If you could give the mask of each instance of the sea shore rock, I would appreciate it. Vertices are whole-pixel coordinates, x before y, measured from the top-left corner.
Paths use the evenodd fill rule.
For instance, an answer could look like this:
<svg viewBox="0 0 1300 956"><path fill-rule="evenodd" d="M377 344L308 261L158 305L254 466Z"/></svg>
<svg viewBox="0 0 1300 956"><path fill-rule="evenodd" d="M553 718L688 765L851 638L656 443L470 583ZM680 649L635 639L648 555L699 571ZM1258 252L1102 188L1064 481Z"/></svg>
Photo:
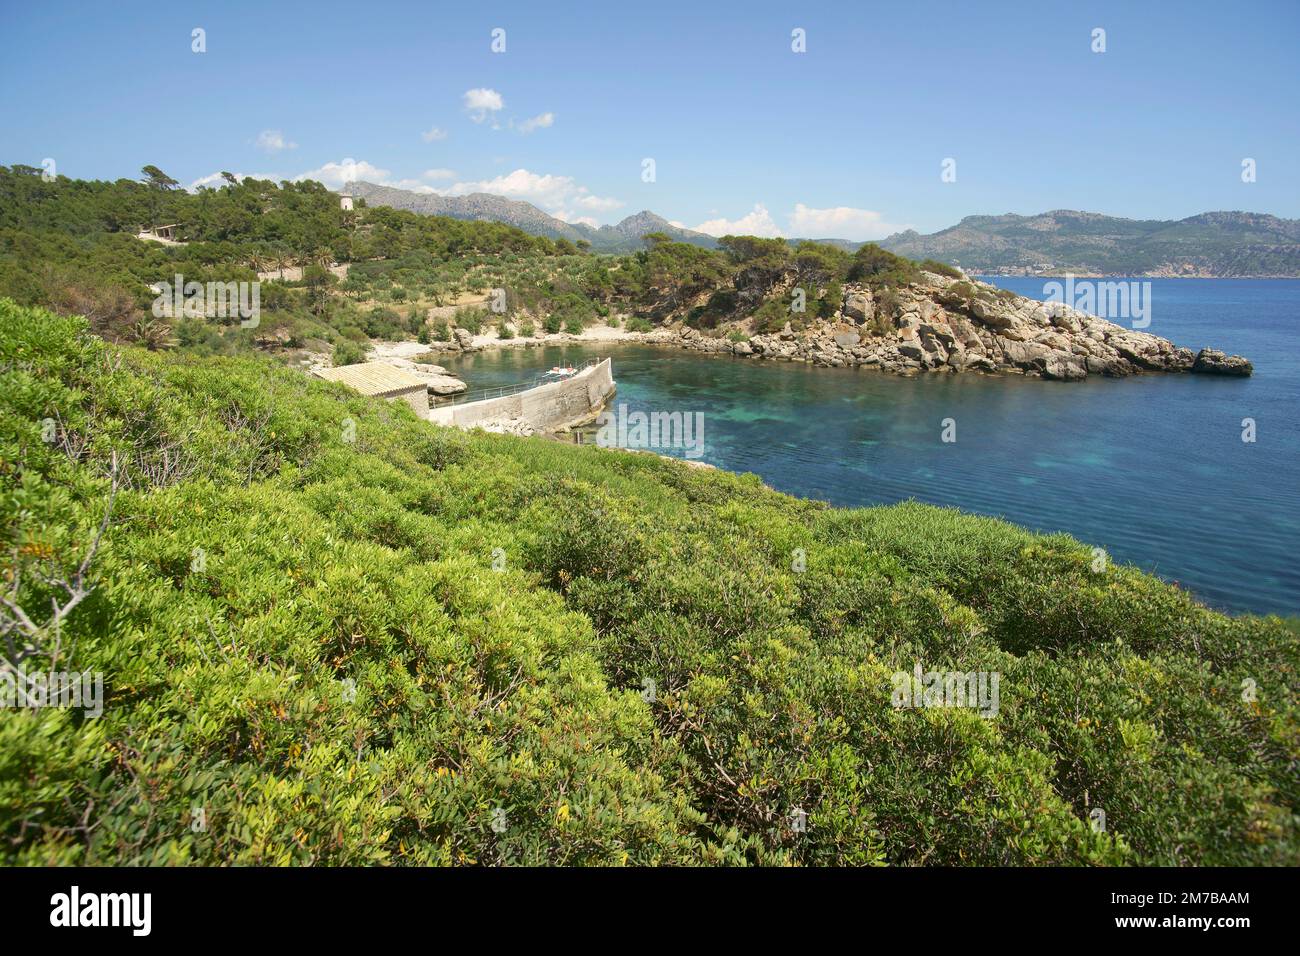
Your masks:
<svg viewBox="0 0 1300 956"><path fill-rule="evenodd" d="M1204 347L1196 356L1191 369L1194 373L1228 376L1249 376L1253 374L1253 366L1251 362L1243 357L1237 355L1229 356L1219 350Z"/></svg>
<svg viewBox="0 0 1300 956"><path fill-rule="evenodd" d="M838 312L821 320L794 315L778 329L738 339L745 326L734 321L710 330L699 330L674 321L643 333L603 327L576 337L565 333L529 341L489 342L456 328L450 342L431 345L430 349L457 352L507 345L546 345L569 341L598 344L620 341L670 346L698 352L774 361L802 362L825 367L865 367L905 376L927 373L1017 374L1073 383L1094 376L1118 377L1155 372L1180 372L1240 376L1253 374L1250 361L1209 348L1196 353L1157 336L1057 303L1043 303L977 280L923 272L919 281L886 291L861 284L846 284Z"/></svg>
<svg viewBox="0 0 1300 956"><path fill-rule="evenodd" d="M923 279L886 297L864 286L846 286L841 311L830 318L759 334L739 343L690 329L656 330L656 341L696 351L724 353L767 360L804 362L825 367L862 366L902 375L936 372L1012 373L1072 383L1096 375L1115 377L1152 372L1194 372L1223 375L1251 375L1250 361L1207 348L1196 354L1165 339L1059 304L1049 304L1020 296L982 282L923 273Z"/></svg>

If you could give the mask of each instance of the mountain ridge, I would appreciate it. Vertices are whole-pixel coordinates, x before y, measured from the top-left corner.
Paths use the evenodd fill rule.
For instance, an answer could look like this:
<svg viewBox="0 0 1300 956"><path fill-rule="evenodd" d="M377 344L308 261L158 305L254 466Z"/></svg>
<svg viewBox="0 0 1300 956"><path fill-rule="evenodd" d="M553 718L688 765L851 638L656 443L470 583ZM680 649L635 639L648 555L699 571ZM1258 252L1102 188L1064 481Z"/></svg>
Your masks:
<svg viewBox="0 0 1300 956"><path fill-rule="evenodd" d="M878 242L883 248L907 257L943 261L974 273L1020 275L1086 274L1167 277L1300 277L1300 221L1241 211L1208 211L1178 220L1131 219L1077 210L1058 209L1030 216L1015 214L966 216L955 225L928 235L911 230L896 233Z"/></svg>
<svg viewBox="0 0 1300 956"><path fill-rule="evenodd" d="M1133 219L1080 210L1056 209L1037 214L970 215L944 230L926 234L906 229L876 242L884 249L917 260L931 259L960 267L972 274L1038 275L1121 275L1163 277L1300 277L1300 221L1244 211L1208 211L1177 220ZM361 181L346 183L342 191L373 204L465 220L503 222L535 235L588 243L595 252L619 253L640 249L644 234L661 231L677 241L716 249L717 238L674 225L649 209L628 216L615 225L592 226L566 222L525 201L482 192L459 196L422 193ZM813 241L853 251L864 243L827 237ZM791 246L806 240L790 237Z"/></svg>
<svg viewBox="0 0 1300 956"><path fill-rule="evenodd" d="M663 232L675 240L711 248L717 247L715 237L676 226L649 210L644 210L626 217L615 225L590 226L583 223L570 223L553 216L530 203L493 194L478 192L460 196L446 196L435 193L422 193L361 181L345 183L342 192L375 205L383 205L427 215L443 215L458 219L477 221L495 221L514 226L532 234L573 242L588 241L597 252L625 252L643 247L641 237L649 232Z"/></svg>

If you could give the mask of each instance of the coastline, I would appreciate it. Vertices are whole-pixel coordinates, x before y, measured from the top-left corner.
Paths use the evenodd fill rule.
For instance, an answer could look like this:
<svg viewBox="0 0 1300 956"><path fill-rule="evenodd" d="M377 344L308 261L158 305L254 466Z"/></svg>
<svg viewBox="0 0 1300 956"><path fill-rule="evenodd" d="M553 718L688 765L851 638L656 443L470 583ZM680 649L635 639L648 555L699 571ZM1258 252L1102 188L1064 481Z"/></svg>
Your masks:
<svg viewBox="0 0 1300 956"><path fill-rule="evenodd" d="M620 325L595 324L575 334L566 331L502 338L494 331L469 332L458 328L448 341L423 343L373 342L375 359L407 362L417 354L439 359L494 349L576 345L643 344L738 358L802 363L820 367L858 367L904 377L927 373L1027 376L1046 380L1079 381L1095 374L1114 378L1136 374L1181 372L1249 376L1254 369L1247 359L1205 347L1198 354L1160 338L1125 328L1069 307L1050 313L1043 303L1019 296L956 303L949 299L943 303L956 314L945 313L923 294L905 304L903 313L883 335L869 330L866 324L875 311L870 291L849 292L843 313L795 332L788 321L782 331L748 335L724 334L724 326L707 333L678 321L643 333L621 327L629 316L617 315Z"/></svg>

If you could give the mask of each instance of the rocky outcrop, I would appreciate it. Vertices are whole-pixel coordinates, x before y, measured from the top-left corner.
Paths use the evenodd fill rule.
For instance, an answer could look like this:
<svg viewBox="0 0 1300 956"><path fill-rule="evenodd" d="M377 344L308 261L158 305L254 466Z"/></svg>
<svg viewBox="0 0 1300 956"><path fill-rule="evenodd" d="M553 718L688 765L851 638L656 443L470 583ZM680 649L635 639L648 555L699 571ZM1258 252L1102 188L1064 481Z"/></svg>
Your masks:
<svg viewBox="0 0 1300 956"><path fill-rule="evenodd" d="M1227 356L1224 352L1208 348L1204 348L1197 354L1192 367L1193 372L1204 374L1231 376L1249 376L1253 374L1253 364L1242 356Z"/></svg>
<svg viewBox="0 0 1300 956"><path fill-rule="evenodd" d="M525 437L541 434L539 430L526 420L522 418L499 418L490 419L477 423L475 427L483 429L484 431L501 434L508 434Z"/></svg>
<svg viewBox="0 0 1300 956"><path fill-rule="evenodd" d="M438 396L446 396L459 394L467 390L466 383L455 377L450 375L431 372L422 372L418 367L416 373L425 379L429 393ZM425 368L441 368L437 366L425 366Z"/></svg>
<svg viewBox="0 0 1300 956"><path fill-rule="evenodd" d="M1246 359L1207 349L1197 355L1162 338L1060 305L1025 298L985 283L924 273L921 281L883 295L861 286L846 287L841 311L831 319L756 335L744 342L709 337L689 328L658 338L688 349L832 366L864 366L898 374L975 371L1023 374L1061 381L1080 381L1092 375L1118 377L1147 372L1199 372L1228 375L1250 375L1253 366Z"/></svg>
<svg viewBox="0 0 1300 956"><path fill-rule="evenodd" d="M451 341L454 345L456 349L463 351L475 351L474 335L467 329L457 327L452 330L452 334Z"/></svg>

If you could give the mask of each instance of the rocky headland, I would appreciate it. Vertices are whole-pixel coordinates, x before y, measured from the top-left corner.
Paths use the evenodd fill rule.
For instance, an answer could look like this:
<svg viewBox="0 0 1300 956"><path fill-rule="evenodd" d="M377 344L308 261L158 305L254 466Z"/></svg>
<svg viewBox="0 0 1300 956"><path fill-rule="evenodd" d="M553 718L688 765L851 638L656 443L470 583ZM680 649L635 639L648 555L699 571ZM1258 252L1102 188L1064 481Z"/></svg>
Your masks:
<svg viewBox="0 0 1300 956"><path fill-rule="evenodd" d="M454 329L449 342L436 343L429 348L454 353L498 346L591 342L635 341L759 359L805 362L826 367L861 366L901 375L969 372L1019 374L1064 381L1082 380L1091 375L1114 377L1153 372L1182 372L1234 376L1251 376L1254 367L1246 358L1207 348L1198 353L1146 332L1129 328L1058 303L1046 303L1011 293L984 282L923 272L919 280L899 289L874 289L865 285L846 285L839 313L827 319L807 319L795 314L782 330L745 335L739 323L703 331L675 321L645 333L602 327L580 335L559 334L542 338L501 340Z"/></svg>

